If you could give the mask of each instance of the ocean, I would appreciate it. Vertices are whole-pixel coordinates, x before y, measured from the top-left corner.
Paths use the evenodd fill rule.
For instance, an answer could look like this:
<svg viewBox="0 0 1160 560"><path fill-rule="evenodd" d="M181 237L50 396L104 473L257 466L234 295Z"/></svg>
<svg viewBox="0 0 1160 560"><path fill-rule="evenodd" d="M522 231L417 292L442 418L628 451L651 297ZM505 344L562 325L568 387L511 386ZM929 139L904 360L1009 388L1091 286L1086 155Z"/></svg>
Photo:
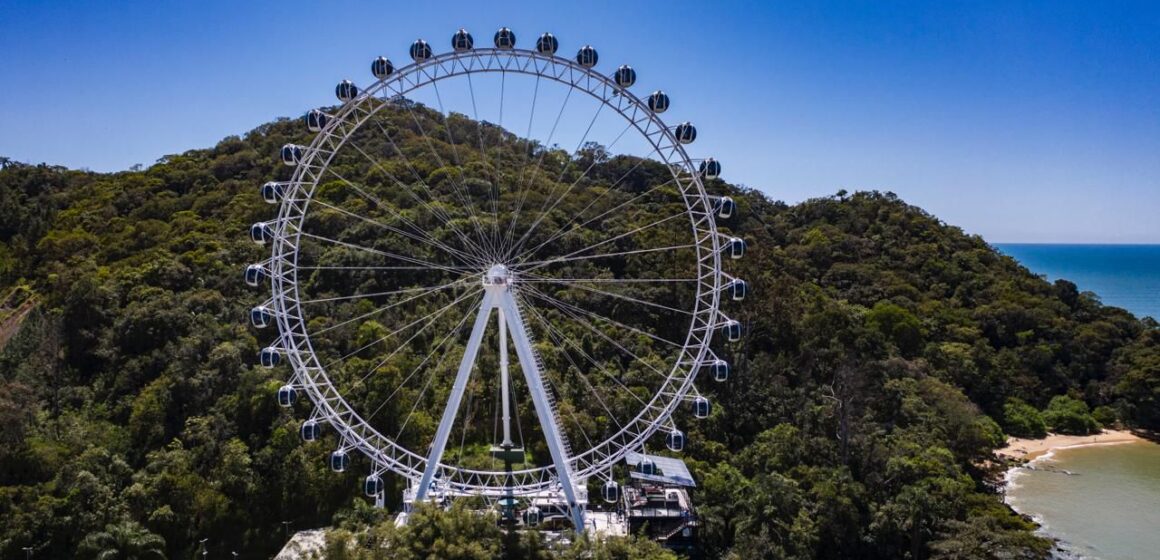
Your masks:
<svg viewBox="0 0 1160 560"><path fill-rule="evenodd" d="M1079 289L1096 293L1104 304L1121 307L1140 317L1149 316L1160 320L1160 245L1030 244L1017 244L1002 243L993 245L1002 252L1013 257L1036 274L1046 275L1050 281L1062 278L1075 282Z"/></svg>
<svg viewBox="0 0 1160 560"><path fill-rule="evenodd" d="M1160 445L1144 442L1127 444L1101 445L1059 449L1033 461L1030 468L1015 469L1008 474L1007 502L1019 512L1032 516L1041 524L1045 533L1060 539L1064 558L1112 560L1160 558Z"/></svg>

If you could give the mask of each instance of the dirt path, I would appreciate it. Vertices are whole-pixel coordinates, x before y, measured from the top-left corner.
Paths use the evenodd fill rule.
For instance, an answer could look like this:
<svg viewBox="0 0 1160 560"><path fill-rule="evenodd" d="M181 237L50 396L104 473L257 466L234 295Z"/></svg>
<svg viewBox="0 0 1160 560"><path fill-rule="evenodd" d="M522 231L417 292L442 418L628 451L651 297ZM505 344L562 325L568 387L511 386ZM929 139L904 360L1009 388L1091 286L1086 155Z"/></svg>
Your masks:
<svg viewBox="0 0 1160 560"><path fill-rule="evenodd" d="M35 307L37 302L35 297L30 297L14 310L0 321L0 351L4 348L9 340L17 333L21 325L28 315Z"/></svg>

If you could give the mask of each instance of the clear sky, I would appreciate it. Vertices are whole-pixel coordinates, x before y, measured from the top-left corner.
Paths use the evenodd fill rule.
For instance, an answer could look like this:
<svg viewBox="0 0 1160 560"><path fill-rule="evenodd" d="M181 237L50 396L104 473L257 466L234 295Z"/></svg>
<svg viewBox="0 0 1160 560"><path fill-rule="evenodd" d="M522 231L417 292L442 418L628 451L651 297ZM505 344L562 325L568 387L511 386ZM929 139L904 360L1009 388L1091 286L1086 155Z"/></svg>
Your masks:
<svg viewBox="0 0 1160 560"><path fill-rule="evenodd" d="M542 30L556 33L566 54L588 42L601 50L601 68L611 72L621 61L633 64L648 88L662 85L699 129L697 152L723 160L726 179L760 189L790 203L844 189L887 189L947 221L995 242L1160 242L1160 2L951 2L633 2L400 2L247 1L141 2L7 0L0 4L0 156L108 171L214 143L280 116L297 116L311 107L333 103L333 83L346 77L367 82L369 59L381 54L403 62L410 42L421 36L442 52L456 28L467 27L484 44L499 25L511 26L526 45Z"/></svg>

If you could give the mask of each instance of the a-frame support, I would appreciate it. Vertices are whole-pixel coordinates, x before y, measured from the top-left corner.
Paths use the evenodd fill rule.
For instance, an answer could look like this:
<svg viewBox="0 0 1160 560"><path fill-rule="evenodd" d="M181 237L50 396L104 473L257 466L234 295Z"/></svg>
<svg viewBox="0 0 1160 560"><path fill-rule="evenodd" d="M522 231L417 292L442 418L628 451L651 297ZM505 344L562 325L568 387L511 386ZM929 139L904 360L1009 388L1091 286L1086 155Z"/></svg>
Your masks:
<svg viewBox="0 0 1160 560"><path fill-rule="evenodd" d="M541 428L546 439L558 478L568 504L568 508L576 531L584 531L584 511L577 498L571 471L564 448L562 436L546 392L541 372L518 305L511 292L511 278L506 268L497 264L485 275L484 284L486 292L472 330L447 403L415 494L415 501L420 502L426 499L443 455L492 310L499 308L502 312L530 392Z"/></svg>

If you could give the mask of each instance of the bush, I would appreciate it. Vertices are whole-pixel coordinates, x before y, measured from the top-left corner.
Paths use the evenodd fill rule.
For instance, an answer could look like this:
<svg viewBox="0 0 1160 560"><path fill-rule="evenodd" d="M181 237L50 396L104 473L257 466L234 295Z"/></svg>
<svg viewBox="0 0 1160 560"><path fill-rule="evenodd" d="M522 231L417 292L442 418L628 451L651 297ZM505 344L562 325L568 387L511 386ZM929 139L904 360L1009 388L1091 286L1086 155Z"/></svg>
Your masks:
<svg viewBox="0 0 1160 560"><path fill-rule="evenodd" d="M1118 412L1112 407L1104 405L1095 408L1092 412L1092 416L1101 426L1109 426L1119 424L1119 419Z"/></svg>
<svg viewBox="0 0 1160 560"><path fill-rule="evenodd" d="M866 315L867 326L880 332L896 345L903 356L914 356L922 346L922 337L921 324L917 317L906 309L898 305L885 301L879 301Z"/></svg>
<svg viewBox="0 0 1160 560"><path fill-rule="evenodd" d="M1100 430L1100 425L1092 416L1087 405L1082 401L1064 395L1060 395L1052 399L1043 413L1043 419L1051 430L1058 433L1076 435L1085 435L1095 433Z"/></svg>
<svg viewBox="0 0 1160 560"><path fill-rule="evenodd" d="M988 416L983 415L975 422L981 437L989 447L994 448L1002 447L1006 441L1006 436L999 424Z"/></svg>
<svg viewBox="0 0 1160 560"><path fill-rule="evenodd" d="M1007 433L1017 437L1032 438L1042 438L1046 436L1046 424L1042 415L1032 406L1017 398L1011 398L1006 403L1003 410L1004 429Z"/></svg>

